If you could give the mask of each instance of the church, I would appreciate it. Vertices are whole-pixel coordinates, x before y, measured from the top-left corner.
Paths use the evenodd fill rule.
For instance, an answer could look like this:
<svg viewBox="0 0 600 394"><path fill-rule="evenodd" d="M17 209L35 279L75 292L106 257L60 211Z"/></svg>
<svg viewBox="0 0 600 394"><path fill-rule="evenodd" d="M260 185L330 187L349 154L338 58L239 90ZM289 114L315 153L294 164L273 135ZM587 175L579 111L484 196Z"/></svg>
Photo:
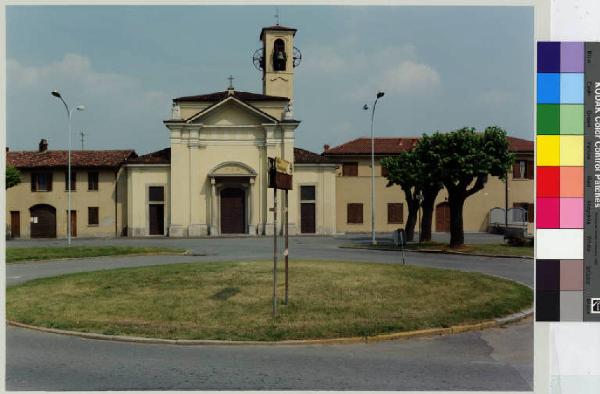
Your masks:
<svg viewBox="0 0 600 394"><path fill-rule="evenodd" d="M260 33L262 47L255 56L255 64L262 70L263 92L259 93L236 91L231 79L226 91L174 98L171 119L163 121L170 133L170 148L128 160L126 166L128 195L126 220L127 236L165 235L183 237L230 234L268 235L274 232L272 208L274 204L273 190L268 188L268 157L278 157L293 163L293 189L289 193L289 234L307 233L332 234L336 231L335 187L336 165L329 158L294 147L296 129L300 123L293 113L294 69L297 64L297 50L293 44L297 29L277 25L263 28ZM283 192L279 191L277 195L281 200ZM279 219L284 214L282 209L278 214ZM278 206L283 209L280 199ZM281 231L280 223L276 230Z"/></svg>

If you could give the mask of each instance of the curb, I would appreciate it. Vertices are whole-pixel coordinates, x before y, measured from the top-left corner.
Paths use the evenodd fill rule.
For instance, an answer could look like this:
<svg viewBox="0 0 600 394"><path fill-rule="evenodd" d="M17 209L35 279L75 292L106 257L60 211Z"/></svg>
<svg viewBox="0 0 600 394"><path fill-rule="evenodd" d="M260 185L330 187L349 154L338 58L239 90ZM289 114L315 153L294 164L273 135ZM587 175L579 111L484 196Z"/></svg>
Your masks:
<svg viewBox="0 0 600 394"><path fill-rule="evenodd" d="M450 254L469 256L489 257L498 258L512 258L531 259L535 258L531 256L505 255L481 254L482 253L470 253L455 251L446 251L439 249L405 249L404 252L425 253ZM349 249L371 250L388 251L394 251L398 252L402 249L387 247L379 247L375 248L371 247L363 247L351 245L342 245L338 248Z"/></svg>
<svg viewBox="0 0 600 394"><path fill-rule="evenodd" d="M34 263L59 262L58 261L82 260L89 260L106 258L115 257L113 258L128 257L158 256L206 256L204 255L200 255L192 254L190 250L186 250L182 252L161 252L139 253L125 254L107 255L97 256L75 257L66 257L45 259L35 260L21 260L6 262L6 265L31 264Z"/></svg>
<svg viewBox="0 0 600 394"><path fill-rule="evenodd" d="M471 324L459 325L443 328L424 329L405 332L394 333L363 337L336 338L330 339L296 340L270 341L239 341L217 340L177 340L116 335L109 335L63 330L30 325L13 321L7 319L7 325L55 334L75 336L87 339L116 341L123 342L153 344L186 345L190 346L207 345L232 346L247 345L267 345L271 346L286 345L324 345L370 343L377 342L447 335L483 330L489 328L500 327L520 321L533 315L533 307L516 313L508 316Z"/></svg>

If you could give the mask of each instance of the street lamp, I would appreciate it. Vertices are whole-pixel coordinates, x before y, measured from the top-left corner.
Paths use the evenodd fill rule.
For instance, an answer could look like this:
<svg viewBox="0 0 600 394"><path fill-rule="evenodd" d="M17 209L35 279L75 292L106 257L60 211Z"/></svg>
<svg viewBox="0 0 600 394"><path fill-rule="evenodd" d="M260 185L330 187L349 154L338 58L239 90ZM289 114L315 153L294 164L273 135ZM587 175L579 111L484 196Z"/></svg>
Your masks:
<svg viewBox="0 0 600 394"><path fill-rule="evenodd" d="M376 105L378 100L384 96L384 91L380 91L376 93L376 98L374 102L372 107L371 122L371 166L372 170L371 183L371 231L372 239L371 241L373 245L376 245L377 243L375 235L375 171L374 148L374 117ZM367 104L363 105L363 110L368 110L369 108Z"/></svg>
<svg viewBox="0 0 600 394"><path fill-rule="evenodd" d="M51 92L52 96L56 97L60 99L64 105L67 113L68 119L68 171L67 180L68 200L67 223L67 232L68 246L72 245L71 244L71 178L71 161L72 139L71 121L72 113L75 110L82 111L86 109L82 104L70 110L69 107L59 92L55 90Z"/></svg>

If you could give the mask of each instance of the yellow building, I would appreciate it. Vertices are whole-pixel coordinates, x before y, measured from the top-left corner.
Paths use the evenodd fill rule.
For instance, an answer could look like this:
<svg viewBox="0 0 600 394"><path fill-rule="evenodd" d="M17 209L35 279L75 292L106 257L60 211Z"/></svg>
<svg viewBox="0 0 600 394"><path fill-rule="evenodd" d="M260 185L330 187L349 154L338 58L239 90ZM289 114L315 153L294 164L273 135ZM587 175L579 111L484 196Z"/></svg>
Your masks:
<svg viewBox="0 0 600 394"><path fill-rule="evenodd" d="M325 145L323 155L341 164L336 176L336 201L337 231L342 233L363 232L371 232L371 138L358 138L335 147ZM465 201L464 218L464 229L468 232L485 232L489 230L490 210L496 207L505 208L505 196L508 196L508 208L519 207L525 210L529 224L533 222L534 202L533 142L508 136L510 150L516 154L516 161L512 172L508 177L508 190L505 183L496 177L490 177L484 189L470 197ZM375 182L376 232L390 232L403 226L409 212L403 192L399 186L386 187L387 183L384 170L380 163L381 159L413 148L419 138L375 138ZM436 202L432 230L438 232L448 232L450 227L449 206L447 202L447 193L445 189L439 193Z"/></svg>
<svg viewBox="0 0 600 394"><path fill-rule="evenodd" d="M37 151L6 152L7 165L15 166L22 174L21 183L6 191L7 230L10 236L27 238L66 237L67 233L68 201L67 165L68 161L68 151L49 151L47 140L42 140ZM135 155L134 150L106 150L102 151L72 151L71 197L71 227L73 236L90 237L111 237L124 235L127 188L122 168L124 162Z"/></svg>

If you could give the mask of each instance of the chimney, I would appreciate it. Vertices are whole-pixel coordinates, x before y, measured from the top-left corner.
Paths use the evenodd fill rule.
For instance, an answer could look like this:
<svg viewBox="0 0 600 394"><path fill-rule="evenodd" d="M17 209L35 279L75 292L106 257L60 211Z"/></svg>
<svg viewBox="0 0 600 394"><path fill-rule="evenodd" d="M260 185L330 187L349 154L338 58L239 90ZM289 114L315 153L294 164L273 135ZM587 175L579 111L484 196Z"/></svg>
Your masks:
<svg viewBox="0 0 600 394"><path fill-rule="evenodd" d="M48 150L48 141L45 139L41 139L39 145L39 152L44 152Z"/></svg>
<svg viewBox="0 0 600 394"><path fill-rule="evenodd" d="M329 144L325 144L323 147L323 148L325 152L329 150L330 149L330 145Z"/></svg>
<svg viewBox="0 0 600 394"><path fill-rule="evenodd" d="M7 154L9 152L9 148L7 145L6 150Z"/></svg>

